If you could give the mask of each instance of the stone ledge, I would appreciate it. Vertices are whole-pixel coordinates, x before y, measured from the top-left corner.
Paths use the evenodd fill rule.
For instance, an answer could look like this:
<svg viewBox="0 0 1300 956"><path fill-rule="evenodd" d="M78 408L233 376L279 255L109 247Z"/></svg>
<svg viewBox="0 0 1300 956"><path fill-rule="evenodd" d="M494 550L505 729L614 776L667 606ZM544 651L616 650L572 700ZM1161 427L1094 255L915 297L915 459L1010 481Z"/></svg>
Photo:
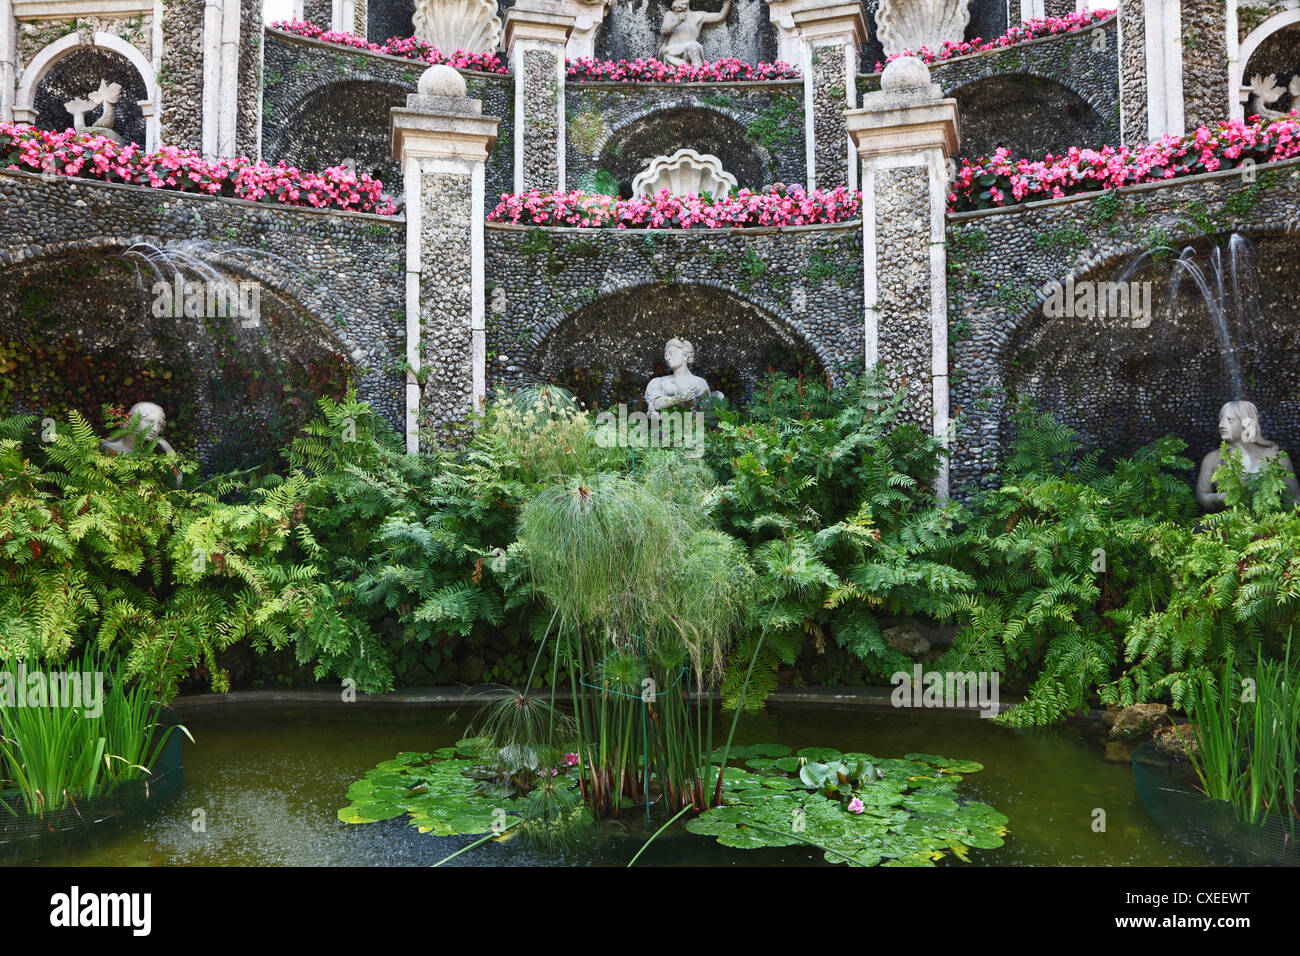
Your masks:
<svg viewBox="0 0 1300 956"><path fill-rule="evenodd" d="M399 64L421 71L431 65L425 61L389 54L380 53L309 38L293 33L273 28L268 25L263 27L265 36L318 50L330 52L343 56L360 56L374 58L384 62ZM470 77L496 79L506 82L514 80L512 74L473 70L464 68L454 68L463 75Z"/></svg>
<svg viewBox="0 0 1300 956"><path fill-rule="evenodd" d="M769 226L714 228L651 228L631 227L623 229L599 227L544 226L508 223L486 222L486 229L507 232L526 232L540 230L591 235L606 234L637 236L647 234L688 237L744 235L753 236L820 231L848 231L862 228L862 219L856 218L837 223L782 226Z"/></svg>

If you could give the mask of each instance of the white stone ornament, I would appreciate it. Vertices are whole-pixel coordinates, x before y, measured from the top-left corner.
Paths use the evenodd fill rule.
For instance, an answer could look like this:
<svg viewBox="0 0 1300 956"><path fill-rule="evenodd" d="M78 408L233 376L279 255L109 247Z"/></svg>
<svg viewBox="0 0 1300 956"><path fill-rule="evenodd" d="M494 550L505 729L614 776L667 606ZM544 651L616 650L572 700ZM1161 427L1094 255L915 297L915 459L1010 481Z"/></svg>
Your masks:
<svg viewBox="0 0 1300 956"><path fill-rule="evenodd" d="M647 168L632 180L632 191L634 198L653 197L666 188L673 196L698 195L707 192L716 198L729 194L737 188L737 178L724 170L720 159L710 154L701 154L692 149L684 148L669 156L659 156L649 161Z"/></svg>
<svg viewBox="0 0 1300 956"><path fill-rule="evenodd" d="M502 36L502 23L497 14L497 4L488 0L416 0L413 22L415 36L445 53L451 53L458 49L470 52L490 53L498 50Z"/></svg>
<svg viewBox="0 0 1300 956"><path fill-rule="evenodd" d="M102 78L98 89L89 93L83 98L74 99L63 104L73 119L73 124L76 131L105 137L119 144L123 143L122 137L114 131L115 117L114 105L118 103L122 90L121 84L110 84ZM96 107L101 107L102 111L99 119L91 126L86 126L85 116Z"/></svg>
<svg viewBox="0 0 1300 956"><path fill-rule="evenodd" d="M924 47L937 53L945 41L961 42L970 19L969 0L882 0L875 16L878 35L886 54L890 55L909 50L915 52Z"/></svg>
<svg viewBox="0 0 1300 956"><path fill-rule="evenodd" d="M907 90L928 89L931 84L931 74L925 63L917 57L901 57L888 64L881 75L880 86L882 91L895 92Z"/></svg>
<svg viewBox="0 0 1300 956"><path fill-rule="evenodd" d="M462 98L467 96L467 87L463 76L455 69L444 64L437 64L429 67L419 78L417 88L420 96L437 96L453 98Z"/></svg>

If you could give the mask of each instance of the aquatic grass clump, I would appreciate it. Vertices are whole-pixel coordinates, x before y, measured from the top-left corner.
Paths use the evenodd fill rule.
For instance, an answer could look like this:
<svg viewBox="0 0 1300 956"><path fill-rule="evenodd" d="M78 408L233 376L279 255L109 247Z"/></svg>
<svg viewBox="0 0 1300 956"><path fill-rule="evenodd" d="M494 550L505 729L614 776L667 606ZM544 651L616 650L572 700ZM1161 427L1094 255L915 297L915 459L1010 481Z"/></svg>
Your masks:
<svg viewBox="0 0 1300 956"><path fill-rule="evenodd" d="M710 804L711 688L720 673L735 632L746 619L755 581L739 543L712 528L696 494L666 496L656 492L684 487L659 470L654 489L627 477L604 474L569 479L541 490L520 512L519 541L533 586L555 609L559 653L573 688L583 795L597 812L617 811L627 802L648 804L657 794L673 810L689 804L702 809ZM685 695L693 687L702 693L693 716Z"/></svg>
<svg viewBox="0 0 1300 956"><path fill-rule="evenodd" d="M82 700L64 700L54 691L59 679L69 675L43 675L48 689L37 702L0 694L0 764L27 813L39 815L77 806L81 801L108 793L123 782L148 777L174 732L190 733L181 725L163 725L154 689L144 683L129 685L122 666L113 670L106 687L83 688ZM88 648L78 663L80 681L101 679L99 657ZM39 672L38 664L24 665L30 675ZM5 800L0 804L14 810Z"/></svg>
<svg viewBox="0 0 1300 956"><path fill-rule="evenodd" d="M1233 672L1231 656L1218 679L1204 669L1193 675L1188 700L1188 714L1193 723L1196 746L1187 750L1205 795L1230 804L1238 821L1261 826L1272 820L1285 825L1293 838L1300 809L1296 801L1297 777L1300 772L1300 683L1291 667L1289 650L1283 662L1257 657L1253 674L1243 680Z"/></svg>

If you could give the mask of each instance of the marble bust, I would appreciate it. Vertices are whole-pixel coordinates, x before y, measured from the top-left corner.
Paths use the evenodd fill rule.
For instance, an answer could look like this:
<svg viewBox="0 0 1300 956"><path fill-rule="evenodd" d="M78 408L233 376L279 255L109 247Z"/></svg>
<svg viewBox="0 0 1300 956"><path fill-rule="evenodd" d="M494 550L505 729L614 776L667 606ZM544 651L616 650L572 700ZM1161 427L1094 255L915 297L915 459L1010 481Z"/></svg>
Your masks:
<svg viewBox="0 0 1300 956"><path fill-rule="evenodd" d="M112 455L124 455L136 452L138 443L141 439L167 454L173 454L174 450L166 440L160 437L166 423L165 413L159 405L149 402L139 402L132 406L129 412L129 421L128 430L119 438L101 442L101 450ZM182 480L180 473L176 471L176 481L179 488Z"/></svg>
<svg viewBox="0 0 1300 956"><path fill-rule="evenodd" d="M662 40L658 56L660 61L671 66L689 65L698 67L703 65L705 61L701 38L704 27L724 22L729 14L731 0L726 0L718 13L709 13L689 10L689 0L673 0L671 8L665 15L661 27Z"/></svg>
<svg viewBox="0 0 1300 956"><path fill-rule="evenodd" d="M1244 474L1249 475L1257 474L1267 462L1277 457L1281 451L1277 443L1264 438L1260 431L1258 409L1249 401L1240 400L1226 403L1221 410L1219 424L1220 438L1241 455ZM1226 496L1214 488L1213 475L1223 462L1221 450L1215 449L1206 455L1201 464L1196 487L1197 501L1204 510L1215 510L1223 506ZM1285 455L1282 460L1287 472L1287 495L1293 501L1300 501L1300 489L1289 461Z"/></svg>
<svg viewBox="0 0 1300 956"><path fill-rule="evenodd" d="M662 410L678 406L691 406L696 400L712 394L706 381L690 371L689 364L695 357L694 347L690 341L675 338L668 340L663 357L673 374L652 379L646 389L645 396L651 420L656 420Z"/></svg>

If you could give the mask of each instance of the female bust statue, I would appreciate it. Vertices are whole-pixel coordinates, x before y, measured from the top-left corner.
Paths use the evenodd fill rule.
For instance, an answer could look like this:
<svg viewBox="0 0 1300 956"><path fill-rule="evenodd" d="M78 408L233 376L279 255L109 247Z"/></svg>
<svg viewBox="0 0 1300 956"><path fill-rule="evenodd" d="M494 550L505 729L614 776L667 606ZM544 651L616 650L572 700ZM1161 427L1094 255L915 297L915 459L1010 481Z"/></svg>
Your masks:
<svg viewBox="0 0 1300 956"><path fill-rule="evenodd" d="M1267 462L1277 457L1281 450L1276 442L1265 439L1260 431L1258 410L1252 402L1242 400L1226 403L1221 409L1219 427L1220 438L1241 455L1244 474L1256 475ZM1220 450L1216 449L1205 455L1200 468L1196 490L1197 501L1204 510L1214 510L1223 507L1225 495L1214 488L1213 475L1223 462ZM1300 500L1300 491L1290 461L1284 456L1283 463L1288 473L1287 484L1288 497L1293 501Z"/></svg>
<svg viewBox="0 0 1300 956"><path fill-rule="evenodd" d="M690 341L673 338L668 341L665 348L664 359L672 371L671 375L659 377L651 380L646 389L645 396L651 420L657 420L659 412L663 409L680 405L690 405L696 400L710 394L709 385L704 379L692 373L688 364L695 359L694 347Z"/></svg>
<svg viewBox="0 0 1300 956"><path fill-rule="evenodd" d="M112 455L133 454L136 450L136 444L141 438L152 443L165 454L173 454L174 450L166 440L160 437L166 423L165 413L159 405L149 402L139 402L132 406L129 412L128 430L119 438L101 442L101 450ZM182 480L179 470L175 470L177 486L180 487Z"/></svg>

